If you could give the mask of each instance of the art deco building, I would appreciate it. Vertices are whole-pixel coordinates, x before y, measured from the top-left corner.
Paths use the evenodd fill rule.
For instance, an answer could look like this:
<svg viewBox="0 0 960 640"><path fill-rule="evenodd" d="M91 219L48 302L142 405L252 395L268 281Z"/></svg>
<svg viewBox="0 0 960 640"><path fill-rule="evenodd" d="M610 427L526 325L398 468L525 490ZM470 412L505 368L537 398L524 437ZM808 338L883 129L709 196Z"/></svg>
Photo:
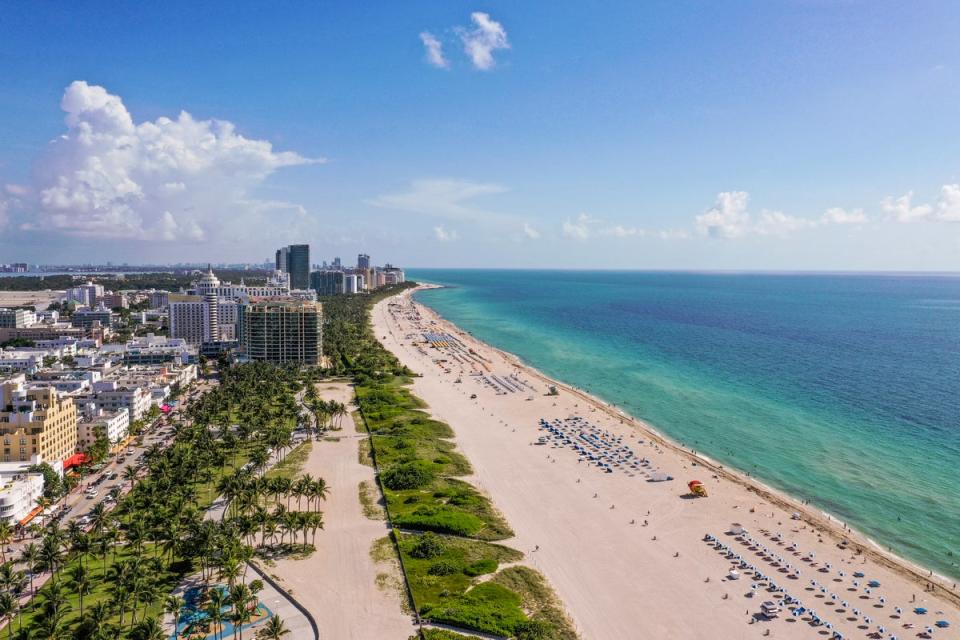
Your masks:
<svg viewBox="0 0 960 640"><path fill-rule="evenodd" d="M38 455L44 460L52 463L61 462L72 456L76 451L78 432L78 418L74 402L68 398L61 398L53 387L28 388L23 375L0 379L0 457L3 462L27 462Z"/></svg>

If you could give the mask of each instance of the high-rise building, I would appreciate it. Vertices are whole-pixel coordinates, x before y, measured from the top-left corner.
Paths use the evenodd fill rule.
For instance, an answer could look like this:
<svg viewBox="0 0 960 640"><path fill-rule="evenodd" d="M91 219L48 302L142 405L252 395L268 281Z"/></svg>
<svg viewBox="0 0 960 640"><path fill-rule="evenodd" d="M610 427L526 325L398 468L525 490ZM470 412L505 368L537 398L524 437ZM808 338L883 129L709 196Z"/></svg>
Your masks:
<svg viewBox="0 0 960 640"><path fill-rule="evenodd" d="M2 442L2 461L7 462L27 462L38 458L53 463L62 462L74 454L76 450L78 430L78 421L76 408L72 400L60 397L53 387L29 388L23 374L0 380L0 438Z"/></svg>
<svg viewBox="0 0 960 640"><path fill-rule="evenodd" d="M183 338L189 344L197 345L217 340L217 337L211 337L210 328L210 314L206 300L200 296L189 296L170 294L169 316L170 320L170 338Z"/></svg>
<svg viewBox="0 0 960 640"><path fill-rule="evenodd" d="M317 292L321 296L327 296L338 295L344 293L344 272L338 271L325 270L311 273L310 280L310 288Z"/></svg>
<svg viewBox="0 0 960 640"><path fill-rule="evenodd" d="M288 248L287 271L290 275L290 285L291 289L309 289L310 257L309 245L305 244L291 245Z"/></svg>
<svg viewBox="0 0 960 640"><path fill-rule="evenodd" d="M310 287L310 256L309 245L304 244L290 245L277 250L276 255L276 269L290 275L290 288L304 290Z"/></svg>
<svg viewBox="0 0 960 640"><path fill-rule="evenodd" d="M357 261L357 270L366 270L370 268L370 256L366 254L359 254Z"/></svg>
<svg viewBox="0 0 960 640"><path fill-rule="evenodd" d="M242 320L243 332L242 345L247 357L252 360L282 364L291 362L314 365L320 364L322 356L322 307L319 303L303 301L285 301L281 302L260 302L245 307Z"/></svg>

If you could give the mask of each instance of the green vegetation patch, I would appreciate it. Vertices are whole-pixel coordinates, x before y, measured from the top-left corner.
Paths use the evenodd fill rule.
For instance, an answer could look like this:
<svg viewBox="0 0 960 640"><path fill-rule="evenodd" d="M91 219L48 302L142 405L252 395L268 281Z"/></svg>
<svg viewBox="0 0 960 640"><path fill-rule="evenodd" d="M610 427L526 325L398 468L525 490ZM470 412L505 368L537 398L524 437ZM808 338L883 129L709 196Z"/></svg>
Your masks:
<svg viewBox="0 0 960 640"><path fill-rule="evenodd" d="M425 488L397 491L386 488L387 503L395 525L404 529L413 529L458 535L486 540L500 540L511 537L513 533L500 513L495 510L489 500L468 483L452 478L438 478Z"/></svg>
<svg viewBox="0 0 960 640"><path fill-rule="evenodd" d="M410 584L422 616L427 619L490 633L510 635L516 626L527 619L522 607L522 596L504 585L480 582L473 576L494 572L501 563L518 561L522 556L520 552L505 546L457 537L439 536L430 532L422 534L400 534L399 544Z"/></svg>
<svg viewBox="0 0 960 640"><path fill-rule="evenodd" d="M298 477L312 450L313 443L308 440L301 443L285 456L284 459L268 471L265 475L267 478L279 477L294 479Z"/></svg>
<svg viewBox="0 0 960 640"><path fill-rule="evenodd" d="M515 566L504 569L490 580L521 595L523 607L532 621L518 630L517 638L549 638L557 640L574 640L578 637L571 621L563 609L561 604L541 574L531 568L523 566ZM542 632L549 632L550 635L535 635Z"/></svg>

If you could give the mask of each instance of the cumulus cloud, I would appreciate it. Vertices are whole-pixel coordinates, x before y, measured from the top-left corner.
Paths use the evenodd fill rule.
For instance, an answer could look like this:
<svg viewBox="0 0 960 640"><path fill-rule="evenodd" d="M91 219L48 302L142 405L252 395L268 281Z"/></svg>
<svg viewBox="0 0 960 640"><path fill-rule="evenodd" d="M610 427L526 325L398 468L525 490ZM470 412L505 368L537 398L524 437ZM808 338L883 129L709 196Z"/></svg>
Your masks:
<svg viewBox="0 0 960 640"><path fill-rule="evenodd" d="M839 207L834 207L826 210L820 219L823 224L838 224L842 225L849 224L863 224L868 222L868 218L862 208L853 209L849 211Z"/></svg>
<svg viewBox="0 0 960 640"><path fill-rule="evenodd" d="M867 223L869 219L862 209L845 210L839 207L828 208L819 218L794 216L778 210L763 210L755 220L748 211L749 193L741 191L719 193L715 204L703 213L695 217L695 227L700 234L715 238L729 239L750 236L777 236L784 237L796 232L831 225L846 225Z"/></svg>
<svg viewBox="0 0 960 640"><path fill-rule="evenodd" d="M913 191L910 191L897 199L890 196L886 197L881 203L881 208L890 218L902 223L908 223L928 218L934 209L928 204L913 206L912 201L914 195Z"/></svg>
<svg viewBox="0 0 960 640"><path fill-rule="evenodd" d="M446 242L451 241L458 239L458 235L456 231L452 230L448 231L441 225L433 228L436 239L442 242Z"/></svg>
<svg viewBox="0 0 960 640"><path fill-rule="evenodd" d="M580 213L575 220L568 219L562 223L562 233L565 237L581 241L586 240L592 235L594 226L598 221L586 213Z"/></svg>
<svg viewBox="0 0 960 640"><path fill-rule="evenodd" d="M17 206L30 215L19 227L82 237L179 241L214 240L225 227L245 224L247 234L253 224L267 224L260 215L263 203L251 197L250 192L279 168L318 162L292 152L276 152L270 142L242 137L231 122L219 120L197 120L184 110L175 118L164 117L137 124L119 96L109 94L105 88L77 80L68 86L61 100L67 131L51 142L36 164L33 187L17 192L24 200Z"/></svg>
<svg viewBox="0 0 960 640"><path fill-rule="evenodd" d="M948 184L942 186L940 195L936 207L936 218L942 221L953 222L960 222L960 184Z"/></svg>
<svg viewBox="0 0 960 640"><path fill-rule="evenodd" d="M523 232L526 237L530 239L538 239L542 236L539 231L528 223L524 222L523 225Z"/></svg>
<svg viewBox="0 0 960 640"><path fill-rule="evenodd" d="M744 191L733 191L719 193L714 206L695 218L695 223L699 232L710 237L719 238L736 238L744 235L750 231L750 216L747 210L750 195Z"/></svg>
<svg viewBox="0 0 960 640"><path fill-rule="evenodd" d="M483 12L475 12L470 15L475 27L469 29L461 27L456 29L463 45L465 53L469 56L475 68L482 70L491 70L496 64L492 53L497 50L510 48L506 31L502 25Z"/></svg>
<svg viewBox="0 0 960 640"><path fill-rule="evenodd" d="M449 69L449 62L444 55L443 50L443 44L431 32L423 31L419 36L425 48L425 59L428 64L438 68Z"/></svg>

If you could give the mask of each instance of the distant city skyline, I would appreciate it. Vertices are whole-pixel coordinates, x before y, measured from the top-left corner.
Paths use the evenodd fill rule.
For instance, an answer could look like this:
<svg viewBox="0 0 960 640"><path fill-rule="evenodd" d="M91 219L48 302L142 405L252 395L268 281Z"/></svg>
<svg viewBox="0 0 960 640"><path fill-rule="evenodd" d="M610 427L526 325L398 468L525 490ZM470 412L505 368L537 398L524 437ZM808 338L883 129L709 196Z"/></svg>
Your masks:
<svg viewBox="0 0 960 640"><path fill-rule="evenodd" d="M362 6L347 3L274 8L173 2L158 6L37 4L7 6L0 27L0 53L6 80L0 108L0 263L155 262L179 262L202 255L221 262L257 262L281 245L308 244L317 260L368 253L408 267L480 267L747 270L960 270L960 158L950 143L960 132L954 106L960 96L960 54L955 45L960 8L946 3L914 6L894 2L642 4L617 1L597 8L567 1L543 7L504 2Z"/></svg>

